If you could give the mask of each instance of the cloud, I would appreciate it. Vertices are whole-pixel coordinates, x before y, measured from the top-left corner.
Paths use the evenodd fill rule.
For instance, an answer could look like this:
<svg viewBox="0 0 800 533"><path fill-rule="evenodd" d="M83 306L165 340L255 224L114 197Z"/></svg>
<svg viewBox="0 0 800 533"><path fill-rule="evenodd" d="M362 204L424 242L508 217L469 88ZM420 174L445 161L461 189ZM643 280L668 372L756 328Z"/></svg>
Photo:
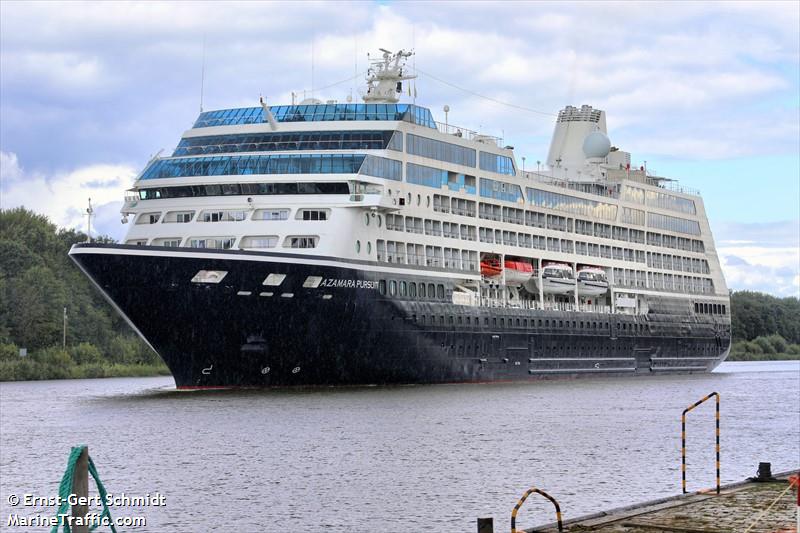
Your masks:
<svg viewBox="0 0 800 533"><path fill-rule="evenodd" d="M795 3L652 3L642 7L624 3L454 3L404 2L385 5L363 2L339 3L258 3L156 2L123 4L73 3L68 10L46 2L3 3L0 21L2 148L47 171L102 161L146 162L146 155L173 144L198 110L203 38L206 42L205 108L255 105L259 94L270 96L270 102L311 88L311 42L315 42L314 86L323 86L366 68L366 53L380 47L417 49L416 65L440 79L488 96L553 113L565 105L587 103L606 109L615 144L645 153L711 159L769 153L796 153L797 139L798 17ZM552 119L486 102L423 75L418 81L421 100L438 114L449 103L453 124L504 131L508 140L531 159L545 156ZM350 82L314 95L342 100L355 84ZM487 19L503 23L487 26Z"/></svg>
<svg viewBox="0 0 800 533"><path fill-rule="evenodd" d="M86 232L86 219L85 210L91 197L94 213L92 235L109 235L119 240L124 235L124 227L120 223L121 196L125 187L132 184L137 172L130 166L97 164L50 176L26 172L19 162L17 154L0 151L0 207L6 209L21 206L47 216L52 222L61 227L76 228Z"/></svg>
<svg viewBox="0 0 800 533"><path fill-rule="evenodd" d="M188 2L82 3L0 2L0 145L3 203L23 204L50 215L61 225L84 225L81 213L89 196L96 202L96 224L115 235L119 197L133 175L162 147L168 152L198 115L204 39L205 45L204 109L255 106L261 93L273 104L289 102L291 92L311 94L312 72L316 98L344 100L351 90L362 88L361 77L323 90L317 89L366 70L366 52L415 47L417 54L409 66L419 66L417 103L429 107L440 121L444 104L450 105L449 123L499 136L516 147L518 165L526 155L528 169L547 156L554 116L522 111L481 98L473 93L554 114L565 105L590 104L606 110L612 143L632 153L636 166L648 158L651 167L672 174L654 155L694 172L693 186L704 189L709 212L720 211L745 197L754 207L737 209L729 218L741 221L796 219L798 203L785 200L797 187L800 93L800 2L438 2L352 2L232 3ZM797 290L797 277L790 279L797 239L782 223L774 226L746 225L715 233L731 287L758 285L771 292ZM759 169L736 162L759 158Z"/></svg>
<svg viewBox="0 0 800 533"><path fill-rule="evenodd" d="M729 288L736 290L755 290L783 296L800 296L800 220L788 220L783 222L750 224L736 223L720 224L715 233L717 237L717 251L722 261L722 268Z"/></svg>
<svg viewBox="0 0 800 533"><path fill-rule="evenodd" d="M740 266L747 266L750 264L740 257L733 255L724 256L724 265L733 267Z"/></svg>

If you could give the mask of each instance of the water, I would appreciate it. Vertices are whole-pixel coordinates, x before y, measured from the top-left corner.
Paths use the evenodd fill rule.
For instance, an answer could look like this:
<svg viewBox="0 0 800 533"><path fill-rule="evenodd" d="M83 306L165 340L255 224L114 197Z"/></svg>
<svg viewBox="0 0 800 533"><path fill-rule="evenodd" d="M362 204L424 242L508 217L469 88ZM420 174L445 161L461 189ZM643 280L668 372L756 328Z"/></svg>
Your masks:
<svg viewBox="0 0 800 533"><path fill-rule="evenodd" d="M533 484L557 497L567 518L680 492L680 413L686 406L714 390L722 394L722 482L734 482L754 474L759 460L772 462L774 472L800 467L800 361L724 364L714 374L643 379L591 379L514 384L384 387L304 391L176 392L170 378L148 378L5 383L0 387L0 530L7 526L10 493L55 496L70 446L85 442L109 491L137 496L158 492L166 496L166 507L115 507L115 516L145 516L148 525L122 531L297 531L362 532L474 531L477 516L494 516L497 531L505 528L517 498ZM713 401L688 415L689 490L709 487L714 484ZM517 524L526 527L553 519L551 504L531 498L520 513ZM54 509L42 507L13 508L22 515L54 515Z"/></svg>

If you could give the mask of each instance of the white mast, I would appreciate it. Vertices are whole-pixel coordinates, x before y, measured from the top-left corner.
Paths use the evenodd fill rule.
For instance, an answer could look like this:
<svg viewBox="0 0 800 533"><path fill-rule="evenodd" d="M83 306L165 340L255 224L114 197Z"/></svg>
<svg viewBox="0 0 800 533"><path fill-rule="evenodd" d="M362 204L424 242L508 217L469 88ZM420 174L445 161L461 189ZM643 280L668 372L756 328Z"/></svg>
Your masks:
<svg viewBox="0 0 800 533"><path fill-rule="evenodd" d="M402 50L394 53L384 49L379 49L383 54L380 60L371 60L372 66L368 69L367 82L367 93L362 97L365 103L397 103L402 92L402 81L416 78L416 75L407 74L402 70L407 58L413 55L413 51L406 52Z"/></svg>
<svg viewBox="0 0 800 533"><path fill-rule="evenodd" d="M87 242L91 243L91 219L94 213L94 211L91 202L91 198L89 198L88 203L88 208L86 209L87 223Z"/></svg>

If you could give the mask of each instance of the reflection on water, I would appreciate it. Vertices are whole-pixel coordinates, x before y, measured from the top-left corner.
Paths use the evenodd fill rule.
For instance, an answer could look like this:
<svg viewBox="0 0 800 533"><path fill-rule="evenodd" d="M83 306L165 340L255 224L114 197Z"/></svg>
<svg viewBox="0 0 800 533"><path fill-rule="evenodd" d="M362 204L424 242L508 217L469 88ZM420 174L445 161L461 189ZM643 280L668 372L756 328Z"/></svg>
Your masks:
<svg viewBox="0 0 800 533"><path fill-rule="evenodd" d="M796 468L800 462L800 362L789 362L725 363L713 374L632 379L553 380L527 384L455 385L264 391L175 391L171 377L14 383L0 384L0 514L4 522L11 510L7 502L9 493L55 496L70 446L86 442L108 490L136 495L160 492L168 498L166 507L121 509L116 514L145 515L149 524L137 531L284 531L322 528L333 532L474 530L476 516L494 516L497 524L505 524L519 495L533 483L557 497L566 518L680 492L680 411L715 389L722 397L722 480L729 483L753 474L759 461L773 462L773 472ZM708 487L714 483L713 403L690 413L687 431L689 489ZM525 527L551 519L544 502L529 502L517 521ZM54 514L54 510L16 508L22 514Z"/></svg>

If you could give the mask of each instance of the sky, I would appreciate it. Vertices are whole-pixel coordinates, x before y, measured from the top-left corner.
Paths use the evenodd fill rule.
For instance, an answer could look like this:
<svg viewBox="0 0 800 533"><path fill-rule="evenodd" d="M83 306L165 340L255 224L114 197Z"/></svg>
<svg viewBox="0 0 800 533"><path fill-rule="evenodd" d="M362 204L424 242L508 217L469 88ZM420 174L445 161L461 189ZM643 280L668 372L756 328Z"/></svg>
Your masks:
<svg viewBox="0 0 800 533"><path fill-rule="evenodd" d="M84 210L90 196L97 214L92 223L98 232L122 239L126 228L119 220L123 194L149 159L163 149L168 154L195 119L202 105L205 110L258 105L260 94L272 105L291 103L291 94L344 101L350 93L358 102L369 53L378 54L378 48L416 50L410 66L418 73L416 103L430 108L437 120L444 121L443 105L450 105L447 122L500 137L515 148L518 166L525 155L528 169L546 158L555 114L563 106L588 104L606 111L611 143L632 153L633 162L701 191L729 288L736 290L758 290L781 296L800 296L800 2L557 2L369 2L213 3L20 2L0 1L0 206L5 209L21 205L49 216L58 226L85 228Z"/></svg>

